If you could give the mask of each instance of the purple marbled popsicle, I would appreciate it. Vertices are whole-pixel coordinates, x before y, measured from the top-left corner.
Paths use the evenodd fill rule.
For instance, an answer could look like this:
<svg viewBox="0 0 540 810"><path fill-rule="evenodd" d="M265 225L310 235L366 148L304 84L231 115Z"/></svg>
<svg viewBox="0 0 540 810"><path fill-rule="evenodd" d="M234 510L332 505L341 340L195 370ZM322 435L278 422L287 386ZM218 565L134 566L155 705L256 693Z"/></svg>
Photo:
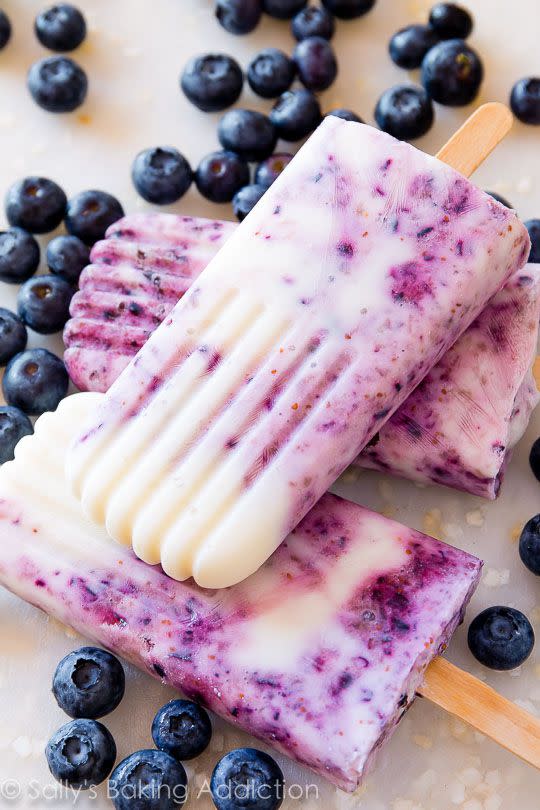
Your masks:
<svg viewBox="0 0 540 810"><path fill-rule="evenodd" d="M194 578L205 587L222 587L242 580L262 564L474 319L497 290L524 264L530 244L527 232L514 213L480 191L450 167L371 127L328 117L121 374L69 453L68 474L86 513L150 564L159 562L174 579Z"/></svg>
<svg viewBox="0 0 540 810"><path fill-rule="evenodd" d="M39 418L34 435L19 443L15 460L0 467L0 583L24 599L133 662L138 667L200 701L216 713L347 790L356 789L374 757L410 705L430 660L445 648L478 581L482 564L475 557L335 496L326 495L260 570L235 588L212 591L169 579L158 566L152 568L110 540L102 529L84 519L78 502L69 492L63 473L65 451L82 418L93 408L100 394L77 394L63 401L57 411Z"/></svg>
<svg viewBox="0 0 540 810"><path fill-rule="evenodd" d="M384 426L356 460L356 466L376 469L426 483L439 483L492 499L497 496L512 450L521 437L540 396L530 370L536 356L540 308L540 266L531 264L511 278L460 338ZM204 270L203 262L194 262L206 250L208 262L217 252L222 241L208 242L207 234L222 227L224 237L232 234L235 225L161 214L139 214L127 217L111 227L108 239L95 247L92 256L93 264L83 272L81 289L72 300L72 319L65 330L66 362L72 378L81 389L105 392L186 290L195 273ZM192 241L182 249L182 260L168 264L166 279L162 275L162 256L167 247L162 223L166 223L180 245L189 237ZM164 302L161 291L165 282L172 292ZM195 271L187 280L183 270L186 264Z"/></svg>

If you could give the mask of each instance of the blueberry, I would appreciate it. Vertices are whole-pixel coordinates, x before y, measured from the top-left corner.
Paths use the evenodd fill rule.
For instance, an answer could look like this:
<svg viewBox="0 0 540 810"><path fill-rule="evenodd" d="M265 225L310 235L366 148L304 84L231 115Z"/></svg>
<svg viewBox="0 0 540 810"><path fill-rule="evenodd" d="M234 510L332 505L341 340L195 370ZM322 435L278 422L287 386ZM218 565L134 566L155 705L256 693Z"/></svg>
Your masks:
<svg viewBox="0 0 540 810"><path fill-rule="evenodd" d="M495 192L489 191L486 190L486 193L494 199L509 209L513 210L513 207L507 199L501 195Z"/></svg>
<svg viewBox="0 0 540 810"><path fill-rule="evenodd" d="M279 765L267 754L254 748L240 748L227 753L217 764L212 774L210 787L213 800L217 810L235 810L240 807L246 810L276 810L282 805L284 790L284 777Z"/></svg>
<svg viewBox="0 0 540 810"><path fill-rule="evenodd" d="M268 158L257 166L255 173L255 184L268 188L277 178L292 159L294 156L289 153L276 153Z"/></svg>
<svg viewBox="0 0 540 810"><path fill-rule="evenodd" d="M33 430L32 424L28 418L22 411L17 408L9 406L0 406L0 464L12 460L14 456L15 447L24 436L32 434Z"/></svg>
<svg viewBox="0 0 540 810"><path fill-rule="evenodd" d="M274 106L270 114L270 118L277 130L279 137L288 141L298 141L311 133L320 124L322 116L318 100L312 92L306 89L289 90L280 97Z"/></svg>
<svg viewBox="0 0 540 810"><path fill-rule="evenodd" d="M540 513L528 521L522 530L519 542L519 555L524 565L535 575L540 576Z"/></svg>
<svg viewBox="0 0 540 810"><path fill-rule="evenodd" d="M187 776L183 765L166 752L148 749L135 752L119 763L111 775L109 782L108 795L117 810L170 810L183 805L188 795Z"/></svg>
<svg viewBox="0 0 540 810"><path fill-rule="evenodd" d="M88 89L88 80L85 72L76 62L67 57L54 56L40 60L32 65L28 74L28 87L35 102L42 108L49 112L56 113L65 113L73 111L82 105L86 97Z"/></svg>
<svg viewBox="0 0 540 810"><path fill-rule="evenodd" d="M429 18L429 23L440 39L465 39L471 34L473 27L473 20L469 12L461 6L450 3L437 3L431 10Z"/></svg>
<svg viewBox="0 0 540 810"><path fill-rule="evenodd" d="M48 267L52 273L64 279L71 284L77 284L80 275L83 269L89 264L90 258L90 249L78 237L70 235L60 235L51 240L47 246L46 259Z"/></svg>
<svg viewBox="0 0 540 810"><path fill-rule="evenodd" d="M56 275L40 275L26 281L20 288L17 302L18 314L24 324L40 334L52 334L58 332L62 329L69 318L69 305L74 292L73 288L68 282Z"/></svg>
<svg viewBox="0 0 540 810"><path fill-rule="evenodd" d="M51 738L47 744L45 753L51 774L60 782L69 787L87 789L104 781L111 771L116 757L116 746L112 735L101 723L86 719L77 719L62 726Z"/></svg>
<svg viewBox="0 0 540 810"><path fill-rule="evenodd" d="M415 85L397 85L384 92L377 103L375 111L375 119L382 130L402 140L412 140L425 134L432 126L434 115L432 102L423 88Z"/></svg>
<svg viewBox="0 0 540 810"><path fill-rule="evenodd" d="M422 63L422 82L427 92L433 100L448 106L461 106L472 102L478 94L484 73L483 65L478 54L461 39L453 39L441 42L429 50Z"/></svg>
<svg viewBox="0 0 540 810"><path fill-rule="evenodd" d="M172 203L178 200L186 193L190 186L193 178L193 172L188 162L182 154L172 147L157 147L142 151L136 156L132 168L132 180L139 194L149 202L161 205Z"/></svg>
<svg viewBox="0 0 540 810"><path fill-rule="evenodd" d="M389 44L389 51L392 61L400 67L411 70L420 67L423 59L426 54L432 47L438 43L440 38L431 27L423 25L410 25L396 32L392 37Z"/></svg>
<svg viewBox="0 0 540 810"><path fill-rule="evenodd" d="M218 151L210 154L203 158L196 171L195 178L196 185L200 193L206 198L216 203L230 202L238 190L249 183L250 175L248 164L235 153L226 151Z"/></svg>
<svg viewBox="0 0 540 810"><path fill-rule="evenodd" d="M324 8L312 6L308 6L299 11L292 21L291 28L294 37L298 41L315 36L322 37L328 40L332 38L335 32L335 24L333 16Z"/></svg>
<svg viewBox="0 0 540 810"><path fill-rule="evenodd" d="M529 657L534 645L534 634L532 626L524 614L513 608L501 606L493 606L482 611L470 624L468 632L468 642L470 650L477 660L487 667L497 670L510 670L519 666Z"/></svg>
<svg viewBox="0 0 540 810"><path fill-rule="evenodd" d="M262 0L217 0L216 6L215 15L222 27L229 32L238 35L246 34L254 30L257 26L260 20L262 13Z"/></svg>
<svg viewBox="0 0 540 810"><path fill-rule="evenodd" d="M69 200L65 221L66 227L69 233L76 236L86 244L91 245L104 238L107 230L112 224L124 216L124 211L118 200L109 193L99 190L90 190L81 192Z"/></svg>
<svg viewBox="0 0 540 810"><path fill-rule="evenodd" d="M34 237L23 229L15 227L0 233L0 280L8 283L19 284L31 277L37 269L40 261L40 248Z"/></svg>
<svg viewBox="0 0 540 810"><path fill-rule="evenodd" d="M355 113L351 110L344 108L337 108L332 110L325 114L325 117L332 116L340 118L347 121L359 123L364 123L362 119Z"/></svg>
<svg viewBox="0 0 540 810"><path fill-rule="evenodd" d="M49 232L58 227L65 215L67 203L66 195L58 184L47 178L34 176L30 176L14 183L8 190L5 201L6 214L10 224L38 234Z"/></svg>
<svg viewBox="0 0 540 810"><path fill-rule="evenodd" d="M119 704L124 696L125 686L125 675L121 663L114 655L100 648L83 647L66 655L59 663L53 677L52 691L60 708L73 718L86 718L97 719L113 711Z"/></svg>
<svg viewBox="0 0 540 810"><path fill-rule="evenodd" d="M70 4L64 3L59 3L43 11L37 15L35 22L35 32L38 39L43 46L53 51L63 52L75 50L84 40L86 35L86 25L84 16L77 8Z"/></svg>
<svg viewBox="0 0 540 810"><path fill-rule="evenodd" d="M289 19L294 17L300 10L306 6L308 0L263 0L263 8L266 14L279 19Z"/></svg>
<svg viewBox="0 0 540 810"><path fill-rule="evenodd" d="M244 109L234 109L224 114L220 120L218 127L218 138L224 149L234 152L247 161L254 161L261 160L271 155L277 141L277 134L274 126L268 117L262 113Z"/></svg>
<svg viewBox="0 0 540 810"><path fill-rule="evenodd" d="M529 461L531 469L534 475L539 482L540 480L540 438L536 439L532 446L529 457Z"/></svg>
<svg viewBox="0 0 540 810"><path fill-rule="evenodd" d="M275 98L290 88L296 74L296 67L294 62L281 50L274 48L267 48L256 55L249 65L247 74L248 82L252 90L263 98Z"/></svg>
<svg viewBox="0 0 540 810"><path fill-rule="evenodd" d="M511 91L510 102L513 113L523 123L535 125L540 125L540 78L534 77L528 77L520 80L515 83Z"/></svg>
<svg viewBox="0 0 540 810"><path fill-rule="evenodd" d="M193 701L182 699L175 699L163 706L157 713L152 724L152 737L157 748L169 754L178 760L190 760L201 754L208 747L212 734L212 726L208 713L199 705Z"/></svg>
<svg viewBox="0 0 540 810"><path fill-rule="evenodd" d="M376 0L322 0L323 6L330 12L341 19L350 20L361 16L367 13L374 7Z"/></svg>
<svg viewBox="0 0 540 810"><path fill-rule="evenodd" d="M241 94L243 85L243 73L237 62L232 58L223 54L209 54L193 58L188 62L181 76L181 88L188 99L201 110L207 112L213 112L223 110L235 103Z"/></svg>
<svg viewBox="0 0 540 810"><path fill-rule="evenodd" d="M251 184L244 187L237 192L233 199L233 211L239 222L243 221L264 194L268 187L256 184Z"/></svg>
<svg viewBox="0 0 540 810"><path fill-rule="evenodd" d="M293 55L300 79L306 88L315 91L321 91L329 88L337 76L338 68L337 63L333 49L329 41L321 37L310 37L299 42L295 48Z"/></svg>
<svg viewBox="0 0 540 810"><path fill-rule="evenodd" d="M11 37L12 30L10 21L4 11L0 10L0 51L6 46L9 41Z"/></svg>
<svg viewBox="0 0 540 810"><path fill-rule="evenodd" d="M61 400L66 396L69 382L69 378L62 360L46 349L39 348L27 350L18 354L9 362L3 377L2 388L6 402L20 409L30 415L39 415L44 412L55 410Z"/></svg>
<svg viewBox="0 0 540 810"><path fill-rule="evenodd" d="M9 310L4 308L0 308L0 366L4 366L17 354L26 348L27 340L27 331L25 326L18 316Z"/></svg>
<svg viewBox="0 0 540 810"><path fill-rule="evenodd" d="M531 219L524 222L524 224L528 231L531 242L531 249L528 261L531 263L540 263L540 219Z"/></svg>

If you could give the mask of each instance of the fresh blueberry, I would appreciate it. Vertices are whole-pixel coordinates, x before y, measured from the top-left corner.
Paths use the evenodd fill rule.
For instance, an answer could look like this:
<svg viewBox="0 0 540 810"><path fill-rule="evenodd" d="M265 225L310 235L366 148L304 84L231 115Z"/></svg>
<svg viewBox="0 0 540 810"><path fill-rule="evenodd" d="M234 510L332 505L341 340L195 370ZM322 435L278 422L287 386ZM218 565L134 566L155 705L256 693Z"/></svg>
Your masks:
<svg viewBox="0 0 540 810"><path fill-rule="evenodd" d="M75 289L65 280L55 275L40 275L30 279L23 284L19 290L17 302L18 314L24 324L40 334L52 334L62 330L69 317L69 305Z"/></svg>
<svg viewBox="0 0 540 810"><path fill-rule="evenodd" d="M32 434L33 430L32 424L28 418L22 411L17 408L9 406L0 406L0 464L12 460L14 456L15 447L24 436Z"/></svg>
<svg viewBox="0 0 540 810"><path fill-rule="evenodd" d="M419 137L428 132L432 125L434 117L433 105L429 97L423 88L415 85L397 85L384 92L377 103L375 111L375 119L382 130L402 140L411 140Z"/></svg>
<svg viewBox="0 0 540 810"><path fill-rule="evenodd" d="M235 103L241 94L243 85L243 74L241 68L233 58L223 54L208 54L191 59L186 66L181 77L181 87L185 95L196 107L205 112L215 112L225 109Z"/></svg>
<svg viewBox="0 0 540 810"><path fill-rule="evenodd" d="M287 141L298 141L311 133L320 124L322 117L319 103L315 95L307 89L296 89L285 92L277 101L270 114L270 118L278 133L279 137Z"/></svg>
<svg viewBox="0 0 540 810"><path fill-rule="evenodd" d="M66 195L58 184L47 178L34 176L30 176L14 183L8 190L5 202L7 218L10 224L34 233L40 234L52 231L60 224L65 215L67 203Z"/></svg>
<svg viewBox="0 0 540 810"><path fill-rule="evenodd" d="M34 237L23 229L15 227L0 233L0 280L8 283L19 284L31 277L37 269L40 261L40 248Z"/></svg>
<svg viewBox="0 0 540 810"><path fill-rule="evenodd" d="M531 242L531 250L528 259L529 263L540 263L540 219L531 219L524 222L524 224L528 231Z"/></svg>
<svg viewBox="0 0 540 810"><path fill-rule="evenodd" d="M90 258L90 249L78 237L70 235L60 235L51 240L47 246L46 259L48 267L52 273L64 279L68 282L75 285L78 281L82 270L89 264Z"/></svg>
<svg viewBox="0 0 540 810"><path fill-rule="evenodd" d="M27 350L18 354L9 362L3 377L2 388L6 402L18 408L30 415L39 415L44 412L55 410L61 400L66 396L69 382L69 378L62 359L45 349L39 348Z"/></svg>
<svg viewBox="0 0 540 810"><path fill-rule="evenodd" d="M297 41L316 36L324 38L328 40L332 39L335 32L335 24L333 16L326 9L313 6L307 6L298 12L292 21L291 28L293 35Z"/></svg>
<svg viewBox="0 0 540 810"><path fill-rule="evenodd" d="M188 162L182 154L172 147L157 147L142 151L136 157L132 167L132 180L139 194L149 202L161 205L172 203L178 200L186 193L190 186L193 178L193 172Z"/></svg>
<svg viewBox="0 0 540 810"><path fill-rule="evenodd" d="M38 39L43 46L53 51L64 52L75 50L84 40L86 35L86 27L85 18L78 8L66 3L59 3L43 11L37 15L35 22L35 32Z"/></svg>
<svg viewBox="0 0 540 810"><path fill-rule="evenodd" d="M152 737L157 748L169 754L178 760L190 760L201 754L208 747L212 734L212 726L208 713L199 705L193 701L182 699L175 699L163 706L157 713L152 724Z"/></svg>
<svg viewBox="0 0 540 810"><path fill-rule="evenodd" d="M249 183L250 175L248 164L237 154L227 151L216 151L203 158L196 171L195 182L200 193L206 198L217 203L230 202L238 190Z"/></svg>
<svg viewBox="0 0 540 810"><path fill-rule="evenodd" d="M172 810L183 805L188 795L187 776L183 765L166 752L148 749L135 752L119 763L111 775L108 788L108 795L117 810Z"/></svg>
<svg viewBox="0 0 540 810"><path fill-rule="evenodd" d="M473 27L473 20L469 12L464 8L458 5L450 3L437 3L431 10L429 18L429 23L440 39L465 39L471 34Z"/></svg>
<svg viewBox="0 0 540 810"><path fill-rule="evenodd" d="M331 13L341 19L350 20L362 16L368 12L374 7L376 0L322 0L323 6Z"/></svg>
<svg viewBox="0 0 540 810"><path fill-rule="evenodd" d="M4 11L0 10L0 51L6 46L9 41L11 37L12 30L10 21Z"/></svg>
<svg viewBox="0 0 540 810"><path fill-rule="evenodd" d="M427 92L433 100L448 106L463 106L473 101L478 94L484 73L483 65L478 54L462 40L458 39L442 41L429 50L422 63L422 82Z"/></svg>
<svg viewBox="0 0 540 810"><path fill-rule="evenodd" d="M53 56L41 60L33 64L28 73L28 87L35 102L42 108L49 112L56 113L65 113L73 111L82 105L86 97L88 89L88 80L85 72L76 62L67 57Z"/></svg>
<svg viewBox="0 0 540 810"><path fill-rule="evenodd" d="M238 35L248 34L256 28L260 20L262 13L262 0L217 0L216 6L215 15L222 27L229 32Z"/></svg>
<svg viewBox="0 0 540 810"><path fill-rule="evenodd" d="M537 480L540 481L540 438L537 438L533 444L530 452L529 459L530 466L533 473Z"/></svg>
<svg viewBox="0 0 540 810"><path fill-rule="evenodd" d="M118 200L109 193L99 190L89 190L81 192L69 200L65 221L66 227L69 233L76 236L86 244L91 245L104 238L108 227L124 216L124 211Z"/></svg>
<svg viewBox="0 0 540 810"><path fill-rule="evenodd" d="M321 37L310 37L299 42L295 48L293 55L300 79L306 88L315 91L321 91L329 88L336 78L338 70L336 58L332 47L328 40Z"/></svg>
<svg viewBox="0 0 540 810"><path fill-rule="evenodd" d="M54 778L65 785L75 788L87 789L104 781L111 772L116 756L116 746L112 735L101 723L86 719L77 719L62 726L51 738L47 744L45 753L50 771Z"/></svg>
<svg viewBox="0 0 540 810"><path fill-rule="evenodd" d="M440 39L436 32L430 26L420 25L410 25L396 32L392 37L389 44L389 52L393 62L400 67L411 70L420 67L423 59L426 54L432 47L438 43Z"/></svg>
<svg viewBox="0 0 540 810"><path fill-rule="evenodd" d="M484 610L471 622L468 632L468 642L470 650L477 660L487 667L497 670L511 670L521 665L529 656L532 651L535 639L533 629L527 617L517 609L501 606L494 606Z"/></svg>
<svg viewBox="0 0 540 810"><path fill-rule="evenodd" d="M290 88L296 74L296 67L294 62L281 50L274 48L267 48L256 55L249 65L247 74L248 82L252 90L263 98L275 98Z"/></svg>
<svg viewBox="0 0 540 810"><path fill-rule="evenodd" d="M264 185L250 184L239 190L233 199L233 211L239 222L243 221L264 194L267 189Z"/></svg>
<svg viewBox="0 0 540 810"><path fill-rule="evenodd" d="M124 696L125 686L125 675L121 663L114 655L100 648L83 647L66 655L59 663L53 677L52 691L60 708L73 718L86 718L97 719L113 711L119 704Z"/></svg>
<svg viewBox="0 0 540 810"><path fill-rule="evenodd" d="M277 178L294 157L289 153L276 153L268 158L257 166L255 173L255 184L268 188Z"/></svg>
<svg viewBox="0 0 540 810"><path fill-rule="evenodd" d="M217 764L212 774L210 786L213 800L217 810L235 810L240 807L246 810L277 810L282 804L284 796L284 779L282 771L274 759L262 751L251 748L240 748L227 753Z"/></svg>
<svg viewBox="0 0 540 810"><path fill-rule="evenodd" d="M289 19L294 17L300 10L306 6L308 0L263 0L263 8L266 13L274 18L283 19Z"/></svg>
<svg viewBox="0 0 540 810"><path fill-rule="evenodd" d="M496 192L488 191L486 189L486 193L494 199L509 209L513 210L513 207L506 198Z"/></svg>
<svg viewBox="0 0 540 810"><path fill-rule="evenodd" d="M540 125L540 78L534 77L528 77L520 80L515 83L511 92L510 102L513 113L518 119L524 123L534 125Z"/></svg>
<svg viewBox="0 0 540 810"><path fill-rule="evenodd" d="M234 109L224 114L220 120L218 127L218 139L225 150L233 151L246 161L256 161L261 160L271 155L277 142L277 134L274 126L268 117L262 113L244 109Z"/></svg>
<svg viewBox="0 0 540 810"><path fill-rule="evenodd" d="M521 534L519 542L519 555L524 565L535 575L540 576L540 513L529 520L524 527Z"/></svg>
<svg viewBox="0 0 540 810"><path fill-rule="evenodd" d="M364 123L362 119L355 113L351 110L344 108L337 108L332 110L325 114L325 117L332 116L340 118L347 121L359 123Z"/></svg>
<svg viewBox="0 0 540 810"><path fill-rule="evenodd" d="M25 349L27 344L27 331L24 324L16 314L5 308L0 308L0 366L4 366L17 354Z"/></svg>

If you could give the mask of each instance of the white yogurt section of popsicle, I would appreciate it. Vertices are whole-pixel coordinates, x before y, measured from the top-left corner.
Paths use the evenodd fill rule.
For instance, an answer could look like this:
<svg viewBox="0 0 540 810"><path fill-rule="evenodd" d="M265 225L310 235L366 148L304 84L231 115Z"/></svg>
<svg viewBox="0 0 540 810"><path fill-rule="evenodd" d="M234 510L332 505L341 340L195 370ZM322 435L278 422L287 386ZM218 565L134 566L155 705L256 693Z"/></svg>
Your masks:
<svg viewBox="0 0 540 810"><path fill-rule="evenodd" d="M529 237L515 216L440 162L371 128L328 118L234 233L112 387L102 406L82 431L69 456L68 475L86 513L147 562L160 562L168 575L181 580L194 576L199 585L214 588L235 584L257 569L305 514L525 257Z"/></svg>

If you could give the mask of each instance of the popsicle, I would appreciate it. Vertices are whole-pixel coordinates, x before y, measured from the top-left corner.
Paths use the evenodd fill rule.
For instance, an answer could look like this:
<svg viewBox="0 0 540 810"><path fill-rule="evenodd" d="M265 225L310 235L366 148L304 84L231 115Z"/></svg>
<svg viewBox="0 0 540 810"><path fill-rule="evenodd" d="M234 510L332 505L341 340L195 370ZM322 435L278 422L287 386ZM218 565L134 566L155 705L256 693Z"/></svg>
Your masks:
<svg viewBox="0 0 540 810"><path fill-rule="evenodd" d="M428 663L446 646L480 577L481 563L477 558L333 495L326 495L259 571L236 587L217 591L200 589L192 580L180 584L136 558L131 550L113 543L102 528L85 519L64 478L64 457L69 441L102 394L76 394L37 421L35 434L18 444L15 460L0 468L0 583L26 600L133 662L137 666L203 703L218 714L345 789L354 791L418 691L455 711L540 768L540 723L444 660Z"/></svg>
<svg viewBox="0 0 540 810"><path fill-rule="evenodd" d="M517 272L445 355L355 460L356 466L376 469L425 483L439 483L491 499L497 497L512 451L524 432L540 395L531 371L536 355L540 314L540 266L532 264ZM216 232L226 238L233 232L234 224L171 215L150 213L130 215L111 226L107 239L97 244L92 253L92 264L82 274L80 291L72 298L71 319L65 330L65 361L72 379L83 390L106 391L204 267L217 251L223 239L210 242L207 234ZM171 257L165 265L163 256Z"/></svg>
<svg viewBox="0 0 540 810"><path fill-rule="evenodd" d="M201 586L216 588L232 585L257 570L484 307L487 301L527 259L529 236L515 214L479 190L451 167L371 127L328 117L121 374L68 453L67 473L86 514L151 565L160 562L168 575L180 580L193 576Z"/></svg>

